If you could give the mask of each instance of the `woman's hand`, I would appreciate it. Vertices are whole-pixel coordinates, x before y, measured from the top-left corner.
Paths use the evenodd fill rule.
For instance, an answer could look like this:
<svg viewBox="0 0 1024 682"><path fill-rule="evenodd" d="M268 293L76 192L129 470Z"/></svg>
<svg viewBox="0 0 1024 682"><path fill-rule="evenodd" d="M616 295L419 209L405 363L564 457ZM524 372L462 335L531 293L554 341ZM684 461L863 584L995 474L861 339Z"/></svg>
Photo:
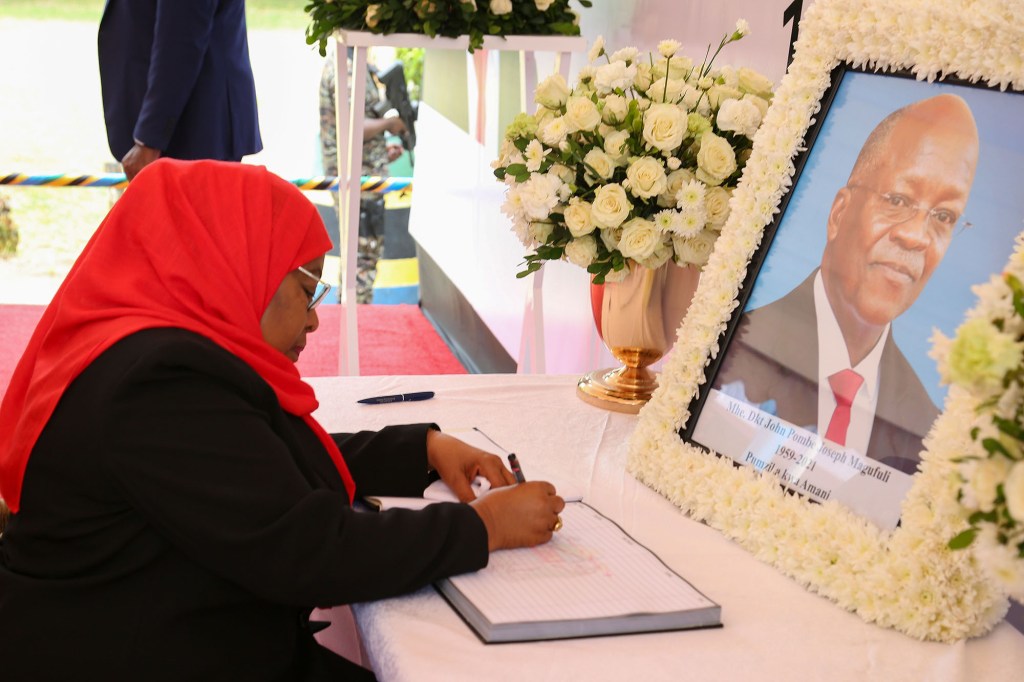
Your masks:
<svg viewBox="0 0 1024 682"><path fill-rule="evenodd" d="M488 480L493 488L515 484L515 478L505 466L501 458L439 431L429 430L427 436L427 456L429 465L434 468L461 502L471 502L476 498L470 486L476 476L482 476Z"/></svg>
<svg viewBox="0 0 1024 682"><path fill-rule="evenodd" d="M487 528L489 550L534 546L549 541L559 520L558 514L563 510L565 503L550 483L540 481L523 483L506 489L493 490L471 504L480 516Z"/></svg>

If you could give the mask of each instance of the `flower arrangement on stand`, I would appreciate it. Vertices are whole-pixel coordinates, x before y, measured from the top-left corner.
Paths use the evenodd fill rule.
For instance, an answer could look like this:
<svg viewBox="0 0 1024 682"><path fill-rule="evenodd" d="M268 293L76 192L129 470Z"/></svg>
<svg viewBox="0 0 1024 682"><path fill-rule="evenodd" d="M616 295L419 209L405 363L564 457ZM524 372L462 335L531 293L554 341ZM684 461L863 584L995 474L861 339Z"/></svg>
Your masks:
<svg viewBox="0 0 1024 682"><path fill-rule="evenodd" d="M948 545L955 550L973 545L979 562L1015 600L1024 602L1024 234L1017 238L1016 248L1005 271L973 289L980 301L951 340L937 332L933 338L933 356L937 361L943 381L951 385L950 391L969 404L968 419L961 427L970 434L969 449L957 460L961 481L958 500L970 527L954 537Z"/></svg>
<svg viewBox="0 0 1024 682"><path fill-rule="evenodd" d="M496 177L508 185L503 211L511 218L513 230L526 247L533 248L519 277L537 271L545 260L566 259L589 270L595 284L622 281L636 264L654 270L671 259L678 265L704 265L730 212L730 198L752 148L752 139L770 105L773 82L751 68L713 67L714 60L725 46L744 37L750 29L741 19L733 32L723 37L711 58L699 63L678 53L681 44L671 39L660 42L657 54L642 55L632 46L609 53L599 37L588 54L589 60L571 89L559 73L541 81L536 90L537 113L518 115L506 131L498 159L492 163Z"/></svg>
<svg viewBox="0 0 1024 682"><path fill-rule="evenodd" d="M307 44L318 43L321 55L325 54L327 40L336 29L367 31L378 34L407 33L449 37L470 36L469 52L481 47L485 36L529 35L579 35L578 16L569 8L569 0L378 0L372 3L365 0L310 0L305 9L312 20L306 31ZM581 7L591 7L591 0L578 0Z"/></svg>

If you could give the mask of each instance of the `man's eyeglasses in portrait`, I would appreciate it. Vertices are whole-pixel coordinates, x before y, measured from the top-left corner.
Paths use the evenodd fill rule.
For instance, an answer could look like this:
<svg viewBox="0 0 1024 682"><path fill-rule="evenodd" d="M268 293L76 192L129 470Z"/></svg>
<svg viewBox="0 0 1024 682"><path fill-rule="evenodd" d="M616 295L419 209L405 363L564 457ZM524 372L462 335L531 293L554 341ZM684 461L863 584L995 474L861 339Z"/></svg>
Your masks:
<svg viewBox="0 0 1024 682"><path fill-rule="evenodd" d="M849 189L859 189L869 192L874 200L875 213L888 224L897 225L914 219L922 211L926 211L928 227L935 236L950 236L958 228L962 231L973 226L954 211L947 208L922 206L906 195L895 192L881 192L865 185L848 184Z"/></svg>

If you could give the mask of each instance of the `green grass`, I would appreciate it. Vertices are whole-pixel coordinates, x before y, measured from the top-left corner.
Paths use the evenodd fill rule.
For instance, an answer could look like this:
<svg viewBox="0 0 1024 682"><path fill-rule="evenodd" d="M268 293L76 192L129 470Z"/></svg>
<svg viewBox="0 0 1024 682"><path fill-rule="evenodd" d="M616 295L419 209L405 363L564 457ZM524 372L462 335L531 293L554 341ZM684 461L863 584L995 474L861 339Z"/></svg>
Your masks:
<svg viewBox="0 0 1024 682"><path fill-rule="evenodd" d="M0 4L0 18L44 20L83 21L98 23L102 15L104 0L3 0ZM250 29L264 30L269 29L299 29L304 30L308 23L308 16L303 10L308 0L247 0L247 24Z"/></svg>

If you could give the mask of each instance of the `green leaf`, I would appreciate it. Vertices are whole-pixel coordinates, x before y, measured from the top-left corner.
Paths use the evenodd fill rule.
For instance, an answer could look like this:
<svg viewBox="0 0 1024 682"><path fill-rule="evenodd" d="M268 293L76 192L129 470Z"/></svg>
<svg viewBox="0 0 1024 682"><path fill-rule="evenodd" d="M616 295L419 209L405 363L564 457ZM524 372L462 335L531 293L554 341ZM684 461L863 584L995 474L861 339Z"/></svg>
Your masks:
<svg viewBox="0 0 1024 682"><path fill-rule="evenodd" d="M571 23L567 22L556 22L549 24L549 26L553 32L564 35L576 35L578 32L578 27Z"/></svg>
<svg viewBox="0 0 1024 682"><path fill-rule="evenodd" d="M1000 431L1014 438L1019 441L1024 441L1024 427L1014 421L997 416L993 416L993 421L994 423Z"/></svg>
<svg viewBox="0 0 1024 682"><path fill-rule="evenodd" d="M948 544L948 547L953 550L959 550L968 547L974 540L979 530L975 528L971 528L962 532L950 540Z"/></svg>
<svg viewBox="0 0 1024 682"><path fill-rule="evenodd" d="M973 527L980 522L997 523L997 512L993 509L991 512L985 512L979 511L974 513L969 516L968 521Z"/></svg>
<svg viewBox="0 0 1024 682"><path fill-rule="evenodd" d="M981 442L982 446L990 455L999 454L1013 461L1014 459L1003 444L998 440L994 438L984 438Z"/></svg>
<svg viewBox="0 0 1024 682"><path fill-rule="evenodd" d="M1024 318L1024 285L1017 277L1010 273L1005 273L1004 278L1012 293L1013 306L1018 316Z"/></svg>
<svg viewBox="0 0 1024 682"><path fill-rule="evenodd" d="M541 262L533 261L528 255L527 260L530 261L527 266L524 270L516 274L516 278L523 278L537 271L541 268L542 264Z"/></svg>
<svg viewBox="0 0 1024 682"><path fill-rule="evenodd" d="M548 260L556 260L561 258L564 252L564 248L547 245L540 245L537 249L537 254L542 258Z"/></svg>
<svg viewBox="0 0 1024 682"><path fill-rule="evenodd" d="M496 178L500 180L504 180L506 173L506 169L503 167L495 168L493 172Z"/></svg>

